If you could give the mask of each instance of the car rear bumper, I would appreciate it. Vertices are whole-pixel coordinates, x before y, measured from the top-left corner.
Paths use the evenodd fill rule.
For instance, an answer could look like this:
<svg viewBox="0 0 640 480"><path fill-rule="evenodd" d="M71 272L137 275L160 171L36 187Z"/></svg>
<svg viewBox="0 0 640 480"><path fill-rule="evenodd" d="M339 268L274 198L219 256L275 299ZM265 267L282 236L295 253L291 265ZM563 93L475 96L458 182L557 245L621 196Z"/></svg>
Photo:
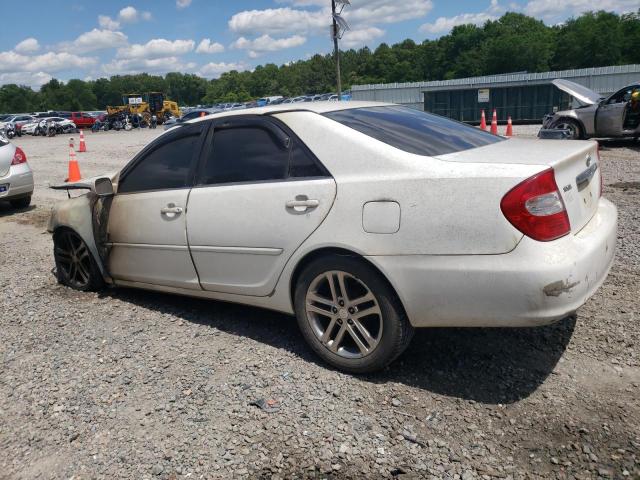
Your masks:
<svg viewBox="0 0 640 480"><path fill-rule="evenodd" d="M14 199L31 195L34 189L34 184L32 172L27 163L22 163L22 164L11 166L7 175L0 177L0 185L4 185L8 187L7 191L3 192L0 192L0 200L5 200Z"/></svg>
<svg viewBox="0 0 640 480"><path fill-rule="evenodd" d="M617 209L611 202L601 198L597 211L588 224L578 233L550 242L537 242L525 236L511 253L499 255L421 256L373 256L368 258L384 272L398 293L412 324L416 327L458 326L463 327L521 327L548 324L576 311L603 283L613 262L617 231Z"/></svg>

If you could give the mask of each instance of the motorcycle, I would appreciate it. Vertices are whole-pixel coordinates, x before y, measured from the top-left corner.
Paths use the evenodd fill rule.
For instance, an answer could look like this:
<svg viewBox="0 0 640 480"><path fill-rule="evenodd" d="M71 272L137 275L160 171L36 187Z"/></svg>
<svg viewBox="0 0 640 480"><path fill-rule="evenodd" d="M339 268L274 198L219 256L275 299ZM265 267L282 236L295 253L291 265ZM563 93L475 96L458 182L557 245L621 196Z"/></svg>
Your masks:
<svg viewBox="0 0 640 480"><path fill-rule="evenodd" d="M124 124L123 126L125 131L129 131L132 130L133 126L130 120L128 114L125 118Z"/></svg>
<svg viewBox="0 0 640 480"><path fill-rule="evenodd" d="M50 120L43 120L38 123L38 125L34 131L34 136L39 136L37 135L52 137L56 135L58 127L54 121Z"/></svg>
<svg viewBox="0 0 640 480"><path fill-rule="evenodd" d="M99 120L96 120L94 124L92 125L91 130L95 133L101 131L107 131L109 130L109 126L108 122L103 122Z"/></svg>
<svg viewBox="0 0 640 480"><path fill-rule="evenodd" d="M16 125L13 123L8 123L3 127L2 132L6 138L10 139L14 138L17 134Z"/></svg>

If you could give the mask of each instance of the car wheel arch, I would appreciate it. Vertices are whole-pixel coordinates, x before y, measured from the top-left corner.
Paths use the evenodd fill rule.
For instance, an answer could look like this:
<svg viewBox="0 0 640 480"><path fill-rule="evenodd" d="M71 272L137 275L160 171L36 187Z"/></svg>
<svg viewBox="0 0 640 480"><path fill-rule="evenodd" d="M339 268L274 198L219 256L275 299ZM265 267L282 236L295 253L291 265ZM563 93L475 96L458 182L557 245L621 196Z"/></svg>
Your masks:
<svg viewBox="0 0 640 480"><path fill-rule="evenodd" d="M300 276L306 267L316 259L328 256L347 256L357 259L375 270L383 281L386 283L395 296L406 317L407 312L402 299L394 285L381 269L374 263L361 254L351 250L341 247L323 247L308 252L301 258L297 262L290 277L289 288L289 298L293 306L295 303L295 290Z"/></svg>
<svg viewBox="0 0 640 480"><path fill-rule="evenodd" d="M53 227L50 231L54 240L54 246L56 237L66 231L72 232L80 237L85 244L86 244L89 251L97 265L99 270L105 281L110 281L110 277L107 272L102 260L99 255L97 250L92 242L88 241L83 234L76 229L69 225L65 224L58 224Z"/></svg>
<svg viewBox="0 0 640 480"><path fill-rule="evenodd" d="M579 118L571 116L564 115L559 117L554 121L553 125L556 125L562 122L569 122L574 123L578 126L579 130L579 139L584 139L588 138L586 133L586 129L584 124Z"/></svg>

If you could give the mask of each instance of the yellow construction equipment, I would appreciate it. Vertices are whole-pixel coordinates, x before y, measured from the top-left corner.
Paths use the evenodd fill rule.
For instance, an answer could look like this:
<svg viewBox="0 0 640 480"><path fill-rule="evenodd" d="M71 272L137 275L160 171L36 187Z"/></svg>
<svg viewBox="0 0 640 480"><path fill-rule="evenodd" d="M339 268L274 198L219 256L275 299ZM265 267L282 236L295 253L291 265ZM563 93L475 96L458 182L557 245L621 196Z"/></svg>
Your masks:
<svg viewBox="0 0 640 480"><path fill-rule="evenodd" d="M107 112L109 116L114 116L123 113L132 115L137 114L141 115L146 122L150 122L152 115L156 115L159 125L171 116L177 117L181 117L181 112L176 102L165 99L164 93L158 92L149 92L142 94L127 94L123 95L123 105L117 106L107 106Z"/></svg>

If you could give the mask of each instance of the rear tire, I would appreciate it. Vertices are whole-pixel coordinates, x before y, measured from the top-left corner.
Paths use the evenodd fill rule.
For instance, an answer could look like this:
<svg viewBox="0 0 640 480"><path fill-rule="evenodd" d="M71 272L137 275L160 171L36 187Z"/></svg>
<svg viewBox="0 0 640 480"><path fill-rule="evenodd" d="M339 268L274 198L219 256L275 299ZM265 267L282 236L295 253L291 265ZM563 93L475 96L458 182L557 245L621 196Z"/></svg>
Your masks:
<svg viewBox="0 0 640 480"><path fill-rule="evenodd" d="M29 207L29 206L31 202L31 196L29 195L30 196L20 198L18 199L9 200L10 205L14 208L19 209L23 209Z"/></svg>
<svg viewBox="0 0 640 480"><path fill-rule="evenodd" d="M325 361L340 370L356 374L368 373L383 369L399 356L408 346L414 332L394 291L382 276L370 265L355 257L333 255L312 261L300 274L295 290L294 299L297 320L303 336L312 349Z"/></svg>
<svg viewBox="0 0 640 480"><path fill-rule="evenodd" d="M104 281L97 264L93 256L85 243L79 235L70 229L64 229L54 232L54 255L57 279L59 283L80 291L93 291L100 290L104 285Z"/></svg>

